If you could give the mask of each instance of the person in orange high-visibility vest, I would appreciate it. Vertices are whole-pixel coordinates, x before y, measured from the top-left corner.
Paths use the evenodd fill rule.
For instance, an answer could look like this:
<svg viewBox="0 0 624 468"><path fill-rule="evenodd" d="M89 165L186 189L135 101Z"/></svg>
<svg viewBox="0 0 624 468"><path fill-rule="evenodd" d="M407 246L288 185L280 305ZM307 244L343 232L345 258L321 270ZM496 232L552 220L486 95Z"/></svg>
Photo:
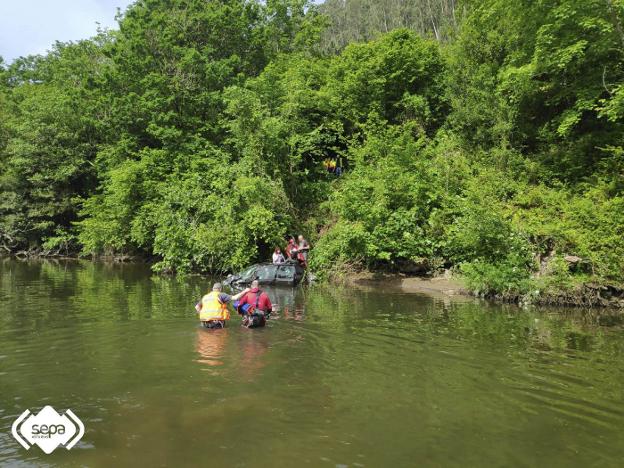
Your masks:
<svg viewBox="0 0 624 468"><path fill-rule="evenodd" d="M233 296L227 294L222 292L222 287L221 283L215 283L211 292L203 296L201 302L196 305L196 309L199 314L199 318L203 327L211 329L218 328L224 328L226 321L230 319L230 312L228 308L228 304L233 301L237 300L245 295L249 290L248 288Z"/></svg>

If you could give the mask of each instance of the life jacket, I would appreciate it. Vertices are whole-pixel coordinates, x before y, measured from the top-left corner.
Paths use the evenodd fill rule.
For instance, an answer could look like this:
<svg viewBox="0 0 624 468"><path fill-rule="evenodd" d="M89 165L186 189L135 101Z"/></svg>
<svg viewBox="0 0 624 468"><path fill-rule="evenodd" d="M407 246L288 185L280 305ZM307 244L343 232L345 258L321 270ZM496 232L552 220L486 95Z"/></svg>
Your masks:
<svg viewBox="0 0 624 468"><path fill-rule="evenodd" d="M259 309L260 296L264 293L259 288L256 293L255 301L255 305L252 306L244 317L243 321L243 325L249 328L255 328L264 327L266 323L267 315L266 311Z"/></svg>
<svg viewBox="0 0 624 468"><path fill-rule="evenodd" d="M227 303L221 303L219 296L220 292L216 291L213 291L202 298L202 307L200 313L200 321L223 320L229 320L230 316Z"/></svg>
<svg viewBox="0 0 624 468"><path fill-rule="evenodd" d="M265 313L267 311L262 311L259 307L260 298L263 293L259 288L256 293L247 293L250 294L256 294L254 303L245 303L241 305L239 300L234 303L234 307L238 310L239 314L244 315L250 315L258 311Z"/></svg>
<svg viewBox="0 0 624 468"><path fill-rule="evenodd" d="M262 294L264 294L262 290L258 289L255 294L256 294L254 308L253 306L252 313L257 311L259 310L262 312L266 312L259 309L259 305L260 299Z"/></svg>
<svg viewBox="0 0 624 468"><path fill-rule="evenodd" d="M293 254L293 251L296 251L296 246L293 242L289 242L289 243L286 248L286 253L289 258L292 258Z"/></svg>

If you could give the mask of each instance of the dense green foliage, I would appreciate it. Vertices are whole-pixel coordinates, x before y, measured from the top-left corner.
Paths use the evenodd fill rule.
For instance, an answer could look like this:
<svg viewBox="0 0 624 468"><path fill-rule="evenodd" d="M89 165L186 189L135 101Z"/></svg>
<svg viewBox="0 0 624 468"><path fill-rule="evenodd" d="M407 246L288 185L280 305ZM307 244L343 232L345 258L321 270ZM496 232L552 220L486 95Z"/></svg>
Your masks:
<svg viewBox="0 0 624 468"><path fill-rule="evenodd" d="M156 270L228 271L262 258L289 233L304 232L314 243L311 266L324 277L354 268L427 273L450 267L463 274L473 291L510 297L563 297L580 284L621 285L624 281L624 2L617 0L502 1L327 2L319 7L302 0L249 1L141 0L130 7L120 20L120 29L79 43L57 44L48 55L24 58L0 67L0 244L8 251L26 250L46 253L137 254L156 259ZM325 160L334 159L343 170L341 178L325 169Z"/></svg>

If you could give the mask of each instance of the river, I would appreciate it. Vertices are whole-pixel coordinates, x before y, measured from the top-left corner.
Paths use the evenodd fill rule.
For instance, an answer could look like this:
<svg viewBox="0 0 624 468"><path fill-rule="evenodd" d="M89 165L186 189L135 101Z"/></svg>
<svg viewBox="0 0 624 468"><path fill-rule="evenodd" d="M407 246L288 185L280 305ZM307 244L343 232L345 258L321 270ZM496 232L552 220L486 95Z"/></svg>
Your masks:
<svg viewBox="0 0 624 468"><path fill-rule="evenodd" d="M164 278L152 275L145 265L0 259L0 465L123 467L127 466L354 467L469 466L620 467L624 461L624 331L621 319L605 311L526 309L466 299L460 301L392 291L324 287L267 290L280 309L265 329L243 330L234 319L227 329L214 332L198 329L193 304L209 286L209 281L200 277ZM87 428L82 439L70 452L61 447L48 456L35 446L26 451L11 436L11 424L26 409L36 412L48 404L60 411L70 407Z"/></svg>

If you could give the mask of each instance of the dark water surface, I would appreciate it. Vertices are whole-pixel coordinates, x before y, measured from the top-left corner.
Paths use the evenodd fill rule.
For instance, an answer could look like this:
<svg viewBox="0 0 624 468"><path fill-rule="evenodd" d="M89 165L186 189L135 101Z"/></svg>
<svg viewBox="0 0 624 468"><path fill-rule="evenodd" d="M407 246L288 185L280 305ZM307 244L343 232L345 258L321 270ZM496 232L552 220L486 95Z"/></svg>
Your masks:
<svg viewBox="0 0 624 468"><path fill-rule="evenodd" d="M0 466L242 466L258 467L305 466L350 467L457 466L491 467L624 467L624 330L618 318L602 312L503 307L470 300L459 302L381 291L357 291L324 287L270 290L271 297L282 309L263 330L242 330L234 320L226 330L212 332L198 329L192 307L209 283L202 278L158 278L144 266L70 262L21 262L0 259ZM70 407L87 427L82 441L69 452L62 447L47 456L36 446L26 451L10 435L11 424L26 408L36 412L48 403L60 411Z"/></svg>

